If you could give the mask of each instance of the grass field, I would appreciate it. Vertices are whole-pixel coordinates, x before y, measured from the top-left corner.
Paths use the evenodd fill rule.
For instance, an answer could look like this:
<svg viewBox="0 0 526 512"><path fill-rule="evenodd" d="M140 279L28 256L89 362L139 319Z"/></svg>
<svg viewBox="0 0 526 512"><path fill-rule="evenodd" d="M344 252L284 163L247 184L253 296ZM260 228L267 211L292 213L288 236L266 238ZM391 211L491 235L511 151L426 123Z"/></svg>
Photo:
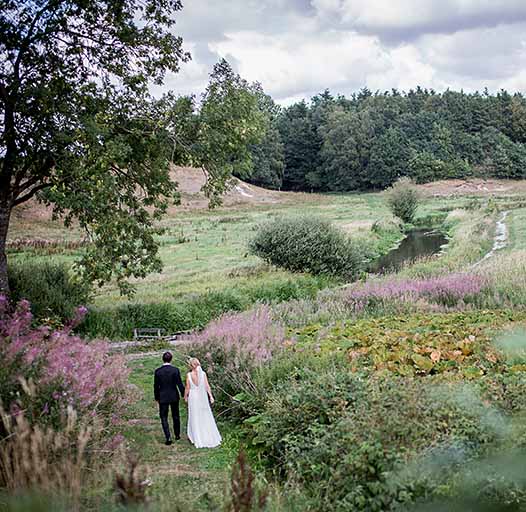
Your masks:
<svg viewBox="0 0 526 512"><path fill-rule="evenodd" d="M134 328L155 326L173 332L202 328L212 319L227 311L238 311L249 308L256 302L278 302L296 299L310 299L321 289L343 284L332 279L292 273L271 267L248 253L247 245L259 224L279 216L315 215L330 221L360 243L367 245L369 254L384 254L401 240L404 231L387 209L384 193L366 193L322 195L312 194L277 193L278 201L244 204L235 203L213 210L203 209L202 201L196 208L172 208L160 224L166 230L159 240L163 271L135 281L136 293L131 297L121 297L116 286L110 283L94 291L87 320L81 328L81 333L90 338L130 339ZM449 245L440 257L427 258L401 271L409 277L423 277L468 268L491 249L498 209L511 209L508 224L510 236L509 251L526 246L525 209L513 209L524 204L522 196L501 192L489 196L445 194L442 184L439 195L427 190L417 214L416 224L427 226L440 224L450 237ZM16 214L11 227L10 240L37 239L66 241L82 237L77 229L66 230L57 222L50 221L48 213L40 211L38 215ZM77 250L66 250L59 247L51 251L46 249L28 249L9 253L10 261L37 260L51 260L72 263L81 255Z"/></svg>
<svg viewBox="0 0 526 512"><path fill-rule="evenodd" d="M240 286L280 281L291 277L290 273L268 269L261 266L261 260L247 253L247 244L258 224L279 215L316 215L330 220L354 237L367 238L379 252L385 252L403 236L394 226L389 227L394 230L379 236L371 232L371 227L376 221L388 223L394 220L387 208L382 194L377 193L319 196L314 195L306 201L303 193L297 199L278 204L232 206L211 210L181 211L166 217L161 224L167 231L161 238L160 255L164 264L163 273L150 275L146 279L136 282L137 292L131 302L152 302L176 299L190 293L197 293ZM10 232L10 240L23 238L64 239L73 239L81 235L75 230L66 231L58 224L45 219L37 219L30 223L15 217ZM425 201L419 212L419 217L424 218L457 208L466 203L466 198L438 198ZM120 296L115 286L109 284L95 293L94 304L98 306L114 305L130 300ZM79 255L73 251L50 255L40 252L26 251L9 255L15 261L28 257L33 260L43 258L72 262Z"/></svg>

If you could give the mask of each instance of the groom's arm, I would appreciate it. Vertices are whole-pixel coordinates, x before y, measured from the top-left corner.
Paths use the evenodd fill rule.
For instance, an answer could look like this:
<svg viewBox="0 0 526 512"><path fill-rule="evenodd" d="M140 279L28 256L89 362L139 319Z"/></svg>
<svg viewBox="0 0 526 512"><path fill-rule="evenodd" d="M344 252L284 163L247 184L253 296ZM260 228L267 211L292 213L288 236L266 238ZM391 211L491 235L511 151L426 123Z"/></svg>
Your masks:
<svg viewBox="0 0 526 512"><path fill-rule="evenodd" d="M156 401L159 401L160 397L160 386L158 376L156 371L154 374L154 397Z"/></svg>
<svg viewBox="0 0 526 512"><path fill-rule="evenodd" d="M182 382L181 375L179 370L177 370L176 375L176 385L179 390L181 397L184 397L185 391L185 387L183 383Z"/></svg>

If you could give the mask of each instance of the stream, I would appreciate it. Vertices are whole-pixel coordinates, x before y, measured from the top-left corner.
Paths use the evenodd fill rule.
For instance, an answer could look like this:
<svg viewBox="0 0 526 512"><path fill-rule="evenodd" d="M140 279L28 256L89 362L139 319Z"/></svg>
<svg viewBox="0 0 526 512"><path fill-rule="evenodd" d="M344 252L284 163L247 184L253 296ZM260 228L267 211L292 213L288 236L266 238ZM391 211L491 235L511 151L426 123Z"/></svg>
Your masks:
<svg viewBox="0 0 526 512"><path fill-rule="evenodd" d="M407 236L403 239L399 246L377 259L371 266L371 272L382 274L389 272L400 270L404 265L424 256L428 256L439 253L448 242L447 237L441 232L436 230L419 228L411 230L407 232Z"/></svg>

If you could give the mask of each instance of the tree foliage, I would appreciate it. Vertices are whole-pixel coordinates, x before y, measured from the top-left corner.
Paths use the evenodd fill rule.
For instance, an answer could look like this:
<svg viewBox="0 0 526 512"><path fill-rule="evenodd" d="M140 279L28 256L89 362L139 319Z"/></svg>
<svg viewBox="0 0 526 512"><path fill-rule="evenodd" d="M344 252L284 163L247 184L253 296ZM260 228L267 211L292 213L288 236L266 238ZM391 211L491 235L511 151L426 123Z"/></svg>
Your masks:
<svg viewBox="0 0 526 512"><path fill-rule="evenodd" d="M468 94L448 90L442 93L418 87L405 93L394 91L372 93L366 88L348 98L334 97L327 91L312 98L310 102L301 101L282 110L278 115L276 124L279 130L284 152L283 189L345 192L353 190L381 189L389 186L402 176L408 176L420 183L441 179L464 178L474 176L522 179L526 177L526 99L519 93L511 95L504 90L492 96L488 92Z"/></svg>
<svg viewBox="0 0 526 512"><path fill-rule="evenodd" d="M175 185L170 176L169 160L201 166L207 174L206 192L215 205L234 169L247 171L251 169L250 145L258 142L264 129L263 116L257 105L257 97L245 81L233 73L227 62L222 60L214 69L198 110L193 98L176 98L173 94L156 101L147 93L150 83L161 84L166 72L178 72L180 63L190 58L182 48L182 38L173 35L174 15L183 6L179 0L129 0L122 2L103 0L38 0L31 2L4 0L0 12L0 237L0 290L8 290L5 244L12 208L36 196L52 206L55 214L62 217L67 226L76 221L88 234L90 245L78 265L86 281L101 284L115 278L123 292L130 292L129 280L161 269L155 223L165 211L170 202L179 200Z"/></svg>
<svg viewBox="0 0 526 512"><path fill-rule="evenodd" d="M174 22L172 15L182 7L179 0L117 2L98 0L76 1L42 0L31 2L3 0L0 15L0 116L3 122L0 138L0 289L7 289L5 244L11 209L42 192L57 214L64 214L67 225L75 218L87 230L94 243L94 252L88 252L82 262L88 279L102 282L114 275L124 288L126 278L159 269L151 222L166 209L167 198L173 197L175 189L169 178L166 153L163 142L164 131L152 114L152 104L147 95L148 82L161 83L167 71L178 72L180 62L190 58L182 49L182 40L171 33Z"/></svg>
<svg viewBox="0 0 526 512"><path fill-rule="evenodd" d="M219 204L221 196L229 187L229 178L234 174L243 177L249 176L253 168L251 147L261 141L266 129L265 116L260 107L258 98L259 90L255 85L251 85L234 72L228 62L223 59L215 65L211 74L209 84L198 105L193 97L177 97L170 95L163 99L170 120L168 128L169 136L173 138L175 154L180 156L180 161L203 169L207 178L204 190L213 205Z"/></svg>

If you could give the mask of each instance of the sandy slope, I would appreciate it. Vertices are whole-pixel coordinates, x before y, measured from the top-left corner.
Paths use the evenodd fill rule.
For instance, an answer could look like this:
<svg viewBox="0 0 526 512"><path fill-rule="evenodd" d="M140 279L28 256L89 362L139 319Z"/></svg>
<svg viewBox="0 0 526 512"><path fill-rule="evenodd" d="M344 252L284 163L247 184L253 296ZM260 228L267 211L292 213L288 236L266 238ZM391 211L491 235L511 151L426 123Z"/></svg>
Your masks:
<svg viewBox="0 0 526 512"><path fill-rule="evenodd" d="M509 180L483 179L476 178L467 180L443 180L418 186L425 196L473 195L513 195L526 194L526 181ZM223 197L225 206L260 204L274 204L288 202L298 202L310 200L320 200L321 195L290 192L284 192L269 190L246 183L234 177L232 189ZM178 189L181 194L181 206L174 206L169 209L169 214L175 214L181 210L206 209L208 204L208 200L201 191L205 181L204 173L199 169L184 167L174 167L172 174L173 178L178 184ZM51 210L36 201L31 201L16 208L13 215L15 222L48 221L51 217Z"/></svg>
<svg viewBox="0 0 526 512"><path fill-rule="evenodd" d="M419 188L427 195L441 196L458 195L510 195L526 194L526 181L522 180L503 180L474 178L463 180L457 179L447 180L443 180L420 185Z"/></svg>

